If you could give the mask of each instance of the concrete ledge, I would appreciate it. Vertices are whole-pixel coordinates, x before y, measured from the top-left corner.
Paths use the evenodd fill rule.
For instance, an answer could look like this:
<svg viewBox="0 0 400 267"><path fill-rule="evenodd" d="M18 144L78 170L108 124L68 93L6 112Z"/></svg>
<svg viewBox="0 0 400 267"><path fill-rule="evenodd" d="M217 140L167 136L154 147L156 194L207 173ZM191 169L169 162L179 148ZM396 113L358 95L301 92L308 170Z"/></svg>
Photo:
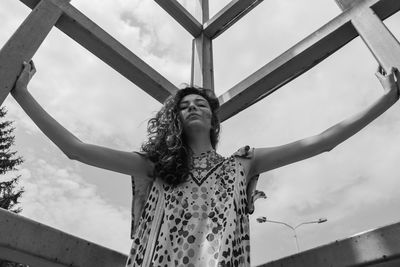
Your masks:
<svg viewBox="0 0 400 267"><path fill-rule="evenodd" d="M400 223L396 223L391 225L361 233L352 237L319 247L291 256L278 260L270 262L259 266L266 267L275 267L279 266L292 267L299 267L328 266L332 267L359 266L400 267Z"/></svg>
<svg viewBox="0 0 400 267"><path fill-rule="evenodd" d="M125 266L127 256L117 252L63 232L45 225L15 214L5 210L0 209L0 258L25 264L29 264L30 267L59 267L63 266L76 267L112 267Z"/></svg>

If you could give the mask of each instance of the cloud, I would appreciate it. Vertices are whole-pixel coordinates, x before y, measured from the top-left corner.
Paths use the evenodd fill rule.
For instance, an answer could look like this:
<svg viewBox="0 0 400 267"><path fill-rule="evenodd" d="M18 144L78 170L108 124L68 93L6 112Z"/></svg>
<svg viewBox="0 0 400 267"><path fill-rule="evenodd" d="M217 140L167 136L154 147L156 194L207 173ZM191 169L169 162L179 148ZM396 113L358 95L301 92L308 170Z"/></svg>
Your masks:
<svg viewBox="0 0 400 267"><path fill-rule="evenodd" d="M67 128L76 134L85 141L90 142L100 143L107 139L119 139L113 143L122 143L121 139L141 140L145 135L146 122L153 111L159 109L160 104L116 72L112 70L106 65L55 28L47 38L34 58L38 71L30 86L30 90L44 108ZM149 1L107 1L103 1L96 6L84 1L77 1L73 3L84 13L109 32L155 69L177 84L188 81L190 72L190 52L191 42L189 37L183 30L177 31L180 26L167 21L168 16L161 8L155 9L156 4ZM22 113L17 111L15 115L30 132L37 130ZM104 16L104 9L109 11L110 16ZM163 14L164 16L155 15L154 12ZM133 18L136 24L132 23Z"/></svg>
<svg viewBox="0 0 400 267"><path fill-rule="evenodd" d="M295 44L316 30L335 16L339 14L339 10L334 4L329 1L319 1L311 0L299 2L295 2L288 0L282 1L264 1L215 40L214 45L214 52L215 56L214 63L215 75L217 92L220 94L251 74L258 69L281 54Z"/></svg>
<svg viewBox="0 0 400 267"><path fill-rule="evenodd" d="M400 219L392 211L397 209L398 194L394 190L399 187L396 160L400 157L399 142L399 106L395 105L384 114L355 136L346 141L329 153L261 175L258 188L266 192L268 199L256 203L256 212L251 217L252 254L253 264L260 264L295 253L295 245L290 229L277 225L259 224L254 221L259 216L265 216L295 225L301 222L326 217L329 221L322 225L310 226L301 230L301 247L305 249L328 243L371 228L395 222ZM314 68L263 100L225 122L222 131L220 150L231 153L232 148L248 144L256 147L280 145L319 133L338 122L364 110L382 95L382 89L374 75L377 64L361 40L357 39ZM239 74L227 68L226 75L237 78ZM247 48L243 53L256 54L261 50ZM239 68L244 67L239 63L229 65ZM236 60L231 57L228 62Z"/></svg>
<svg viewBox="0 0 400 267"><path fill-rule="evenodd" d="M96 186L88 183L77 173L72 169L59 166L50 163L42 159L35 159L35 160L24 163L32 168L28 168L21 169L20 174L22 175L20 184L25 188L25 192L22 198L21 205L23 209L22 215L37 221L56 228L68 233L91 241L96 243L122 252L126 254L129 250L130 242L129 236L130 224L130 211L125 208L114 206L109 203L98 195Z"/></svg>
<svg viewBox="0 0 400 267"><path fill-rule="evenodd" d="M259 182L259 189L267 191L268 199L256 203L256 212L251 218L253 264L258 264L296 252L292 233L276 226L255 223L256 216L264 216L294 224L322 217L328 217L328 223L302 228L300 234L300 246L304 249L327 243L371 228L397 221L395 210L399 209L397 162L399 158L400 114L397 104L358 134L330 152L312 159L263 174ZM55 28L34 57L39 71L30 86L30 91L46 109L63 125L84 141L127 150L136 149L145 138L146 122L161 105ZM373 74L377 64L363 42L357 38L314 68L253 106L224 122L219 150L222 155L229 155L240 147L248 144L255 147L276 146L319 133L338 122L366 108L381 95L382 89ZM17 142L23 143L26 162L22 171L26 193L23 206L25 215L66 231L125 252L128 246L129 209L115 205L115 200L99 197L105 192L112 195L104 180L110 181L111 174L83 167L65 167L52 145L37 141L41 135L31 121L11 99L7 99L9 114L18 124ZM308 0L295 2L285 1L264 1L214 42L216 91L220 94L234 85L314 31L340 12L333 1ZM191 36L153 1L126 0L100 1L94 5L91 1L75 0L71 3L176 85L189 81ZM0 44L4 43L30 11L21 3L9 0L0 3L0 14L4 22L0 36ZM400 37L399 13L385 22L396 37ZM210 1L213 14L230 1ZM179 1L193 13L194 1ZM124 197L129 203L130 194Z"/></svg>

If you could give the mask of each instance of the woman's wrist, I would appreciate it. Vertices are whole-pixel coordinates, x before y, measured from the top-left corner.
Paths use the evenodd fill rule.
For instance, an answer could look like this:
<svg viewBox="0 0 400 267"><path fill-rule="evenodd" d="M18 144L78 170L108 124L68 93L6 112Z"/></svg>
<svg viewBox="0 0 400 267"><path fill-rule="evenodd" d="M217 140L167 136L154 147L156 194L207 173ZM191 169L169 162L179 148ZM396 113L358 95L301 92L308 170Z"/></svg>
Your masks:
<svg viewBox="0 0 400 267"><path fill-rule="evenodd" d="M388 108L392 106L394 104L399 100L399 92L397 91L389 91L382 96L384 102L387 107Z"/></svg>
<svg viewBox="0 0 400 267"><path fill-rule="evenodd" d="M18 101L19 98L20 100L20 98L25 96L28 92L26 85L24 88L19 88L17 89L15 88L10 92L13 97Z"/></svg>

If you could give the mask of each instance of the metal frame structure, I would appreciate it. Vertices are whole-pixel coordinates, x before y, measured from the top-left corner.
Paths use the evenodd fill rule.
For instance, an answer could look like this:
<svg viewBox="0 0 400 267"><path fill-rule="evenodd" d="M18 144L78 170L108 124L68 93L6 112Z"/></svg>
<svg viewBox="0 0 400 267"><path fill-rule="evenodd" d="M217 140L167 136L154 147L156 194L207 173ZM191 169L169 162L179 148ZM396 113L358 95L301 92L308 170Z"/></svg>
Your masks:
<svg viewBox="0 0 400 267"><path fill-rule="evenodd" d="M356 37L360 35L379 63L388 71L392 66L400 67L400 44L385 26L382 21L400 9L400 0L335 0L343 12L332 20L273 60L219 96L221 107L219 113L222 122L257 102L316 65ZM69 0L20 0L33 10L0 52L0 103L2 103L14 84L22 62L31 59L53 26L57 27L62 31L161 103L170 95L179 89L69 3ZM154 0L193 36L191 78L191 84L214 90L214 77L212 41L260 3L263 0L233 0L213 17L209 19L209 0L196 0L196 15L192 15L176 0Z"/></svg>
<svg viewBox="0 0 400 267"><path fill-rule="evenodd" d="M219 113L221 121L226 120L272 93L319 63L359 35L382 67L388 72L392 66L400 69L400 44L385 26L382 21L400 10L400 0L335 0L343 12L276 58L219 96L221 107ZM33 10L0 51L0 105L5 100L16 81L23 61L30 61L54 25L59 29L111 67L160 102L176 92L178 88L77 9L66 0L19 0ZM212 41L259 4L263 0L233 0L213 17L209 18L209 0L196 0L196 14L192 15L175 0L154 0L194 37L192 49L191 84L214 90L214 78ZM396 247L397 255L400 255L400 248ZM5 246L0 243L0 249Z"/></svg>
<svg viewBox="0 0 400 267"><path fill-rule="evenodd" d="M400 47L399 43L381 21L400 10L400 0L335 0L343 12L322 27L252 74L219 96L221 107L218 115L222 122L267 96L316 65L359 35L386 71L393 66L400 68ZM31 13L0 51L0 104L4 101L12 87L20 70L21 62L30 60L54 25L55 26L161 103L170 95L179 89L83 14L66 0L19 0L32 9ZM263 0L233 0L213 17L209 19L209 0L196 0L196 14L192 15L176 0L154 0L163 8L194 37L192 48L191 85L214 89L214 77L212 41L260 3Z"/></svg>

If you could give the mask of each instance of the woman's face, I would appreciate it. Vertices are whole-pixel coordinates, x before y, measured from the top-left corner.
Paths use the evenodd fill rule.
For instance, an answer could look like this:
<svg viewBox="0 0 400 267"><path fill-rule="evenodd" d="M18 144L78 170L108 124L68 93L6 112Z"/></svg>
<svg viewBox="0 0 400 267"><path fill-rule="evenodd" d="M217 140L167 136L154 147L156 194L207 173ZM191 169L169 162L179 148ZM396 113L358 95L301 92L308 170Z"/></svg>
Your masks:
<svg viewBox="0 0 400 267"><path fill-rule="evenodd" d="M194 127L196 128L199 127L203 128L209 131L211 128L211 124L212 112L209 104L207 100L203 97L199 95L195 94L189 94L182 98L179 104L180 118L183 124L185 130Z"/></svg>

